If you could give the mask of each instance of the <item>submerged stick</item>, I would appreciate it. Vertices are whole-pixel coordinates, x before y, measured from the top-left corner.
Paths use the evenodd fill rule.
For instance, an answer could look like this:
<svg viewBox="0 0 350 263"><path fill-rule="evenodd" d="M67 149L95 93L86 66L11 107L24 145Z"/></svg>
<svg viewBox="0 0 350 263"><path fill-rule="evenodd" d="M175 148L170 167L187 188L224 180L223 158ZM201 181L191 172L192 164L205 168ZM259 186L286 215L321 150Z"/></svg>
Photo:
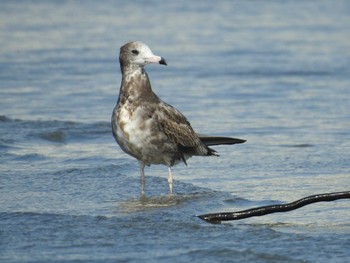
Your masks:
<svg viewBox="0 0 350 263"><path fill-rule="evenodd" d="M290 203L264 206L236 212L224 212L208 214L198 215L199 218L206 221L210 223L221 223L221 221L238 220L256 216L262 216L268 214L279 212L286 212L300 208L306 205L318 202L323 202L334 201L334 200L350 198L350 191L345 191L343 192L327 193L314 195L306 197Z"/></svg>

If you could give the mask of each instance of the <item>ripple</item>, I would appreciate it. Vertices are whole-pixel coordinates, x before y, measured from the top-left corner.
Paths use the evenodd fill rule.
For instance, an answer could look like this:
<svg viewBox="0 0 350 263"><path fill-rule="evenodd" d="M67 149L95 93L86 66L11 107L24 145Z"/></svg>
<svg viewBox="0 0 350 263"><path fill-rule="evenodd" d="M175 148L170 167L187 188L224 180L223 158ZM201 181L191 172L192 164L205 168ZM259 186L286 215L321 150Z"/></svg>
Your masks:
<svg viewBox="0 0 350 263"><path fill-rule="evenodd" d="M44 160L48 158L43 155L34 153L28 153L30 154L18 155L15 159L15 160L20 161L35 161Z"/></svg>
<svg viewBox="0 0 350 263"><path fill-rule="evenodd" d="M314 147L314 145L312 144L292 144L290 145L279 145L282 147L290 147L301 148L305 148Z"/></svg>
<svg viewBox="0 0 350 263"><path fill-rule="evenodd" d="M53 131L51 132L44 132L40 134L40 137L43 139L48 141L61 143L65 142L67 137L66 132L62 131Z"/></svg>
<svg viewBox="0 0 350 263"><path fill-rule="evenodd" d="M176 195L160 196L148 197L144 196L137 198L133 198L124 202L120 202L119 205L125 213L134 212L164 208L172 207L181 205L187 202L198 199L204 197L210 193L204 192L198 192L190 194Z"/></svg>

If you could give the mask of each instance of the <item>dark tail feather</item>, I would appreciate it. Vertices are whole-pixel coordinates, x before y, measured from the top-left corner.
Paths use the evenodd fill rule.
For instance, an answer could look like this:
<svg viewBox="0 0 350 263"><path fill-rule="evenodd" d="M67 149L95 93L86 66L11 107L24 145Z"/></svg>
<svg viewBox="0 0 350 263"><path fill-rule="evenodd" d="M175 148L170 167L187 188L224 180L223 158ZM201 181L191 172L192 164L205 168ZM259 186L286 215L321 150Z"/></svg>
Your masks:
<svg viewBox="0 0 350 263"><path fill-rule="evenodd" d="M246 140L235 138L225 137L207 136L200 136L200 139L206 146L219 145L225 144L228 145L247 142L246 141Z"/></svg>

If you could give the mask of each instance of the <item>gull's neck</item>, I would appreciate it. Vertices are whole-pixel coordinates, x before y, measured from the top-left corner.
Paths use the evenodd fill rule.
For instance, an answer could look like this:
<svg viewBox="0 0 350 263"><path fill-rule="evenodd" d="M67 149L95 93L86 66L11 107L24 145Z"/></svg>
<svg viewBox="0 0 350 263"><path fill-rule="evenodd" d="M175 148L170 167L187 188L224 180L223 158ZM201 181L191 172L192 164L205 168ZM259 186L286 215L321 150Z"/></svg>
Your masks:
<svg viewBox="0 0 350 263"><path fill-rule="evenodd" d="M139 66L133 66L130 65L121 67L122 75L122 80L121 84L119 97L123 96L132 100L136 100L140 99L146 101L158 99L156 95L153 92L151 86L150 81L146 72L144 68Z"/></svg>

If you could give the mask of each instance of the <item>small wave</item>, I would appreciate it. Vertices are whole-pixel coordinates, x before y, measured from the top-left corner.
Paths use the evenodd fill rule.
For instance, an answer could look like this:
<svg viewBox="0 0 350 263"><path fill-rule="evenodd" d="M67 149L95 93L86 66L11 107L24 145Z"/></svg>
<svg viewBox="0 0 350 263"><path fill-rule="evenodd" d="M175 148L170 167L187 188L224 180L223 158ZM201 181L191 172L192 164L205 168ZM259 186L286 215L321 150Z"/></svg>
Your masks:
<svg viewBox="0 0 350 263"><path fill-rule="evenodd" d="M152 209L161 208L179 205L180 203L184 201L184 199L180 197L176 196L161 196L159 197L146 197L134 198L130 200L124 202L120 204L121 208L127 212L147 210Z"/></svg>
<svg viewBox="0 0 350 263"><path fill-rule="evenodd" d="M47 157L43 155L35 153L29 153L31 154L26 154L17 156L15 159L17 161L27 161L25 162L34 161L38 161L47 159Z"/></svg>
<svg viewBox="0 0 350 263"><path fill-rule="evenodd" d="M138 198L134 198L124 202L120 203L120 206L124 212L134 212L147 210L151 210L159 208L166 208L176 206L181 204L192 199L196 198L196 197L195 193L194 195L171 195L165 196L147 197L143 196Z"/></svg>
<svg viewBox="0 0 350 263"><path fill-rule="evenodd" d="M314 147L314 146L313 144L309 144L305 143L306 144L291 144L289 145L285 144L279 146L284 147L304 148Z"/></svg>
<svg viewBox="0 0 350 263"><path fill-rule="evenodd" d="M69 121L51 120L30 120L12 119L2 115L0 115L0 122L3 123L0 130L3 135L3 140L7 140L9 142L24 141L22 140L28 141L28 139L40 139L46 141L58 143L64 143L71 139L81 139L101 136L102 134L110 135L111 133L110 123L106 122L82 123Z"/></svg>
<svg viewBox="0 0 350 263"><path fill-rule="evenodd" d="M9 120L9 118L5 117L7 116L1 115L0 116L0 122L5 122Z"/></svg>
<svg viewBox="0 0 350 263"><path fill-rule="evenodd" d="M51 132L44 132L40 134L40 136L42 139L54 142L61 142L61 143L65 141L67 136L66 137L66 133L63 131L53 131Z"/></svg>
<svg viewBox="0 0 350 263"><path fill-rule="evenodd" d="M207 199L208 197L212 197L218 193L214 192L208 189L198 188L192 185L192 188L195 188L196 191L189 194L180 194L160 196L141 196L137 198L133 198L126 201L119 202L119 206L124 213L145 211L146 210L152 210L173 207L182 205L185 203L195 201L199 199Z"/></svg>

